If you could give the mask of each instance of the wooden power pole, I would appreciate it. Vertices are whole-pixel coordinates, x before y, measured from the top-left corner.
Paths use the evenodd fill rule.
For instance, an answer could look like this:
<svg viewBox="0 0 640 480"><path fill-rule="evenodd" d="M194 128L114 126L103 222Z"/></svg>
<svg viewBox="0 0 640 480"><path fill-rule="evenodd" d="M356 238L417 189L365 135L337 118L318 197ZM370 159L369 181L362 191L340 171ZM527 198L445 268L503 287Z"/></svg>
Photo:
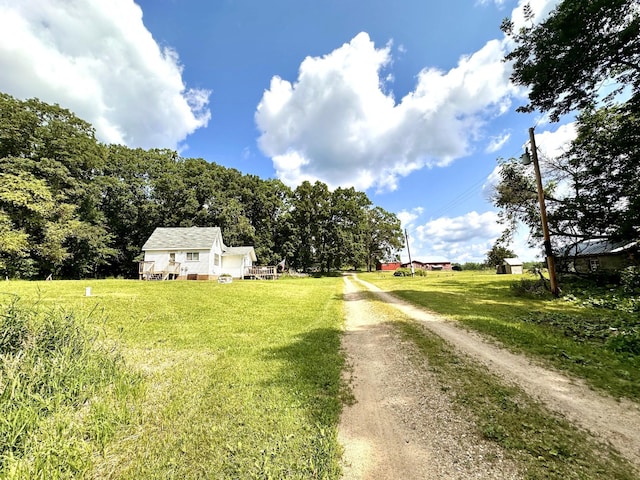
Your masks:
<svg viewBox="0 0 640 480"><path fill-rule="evenodd" d="M407 245L407 248L409 259L410 268L412 277L414 276L414 267L412 262L409 244L407 229L405 227L405 237Z"/></svg>
<svg viewBox="0 0 640 480"><path fill-rule="evenodd" d="M540 207L542 225L544 240L544 246L551 287L551 291L553 295L557 296L559 292L557 284L555 262L551 245L543 189L535 139L533 126L529 131L530 140L532 152L532 157L537 185L538 200Z"/></svg>

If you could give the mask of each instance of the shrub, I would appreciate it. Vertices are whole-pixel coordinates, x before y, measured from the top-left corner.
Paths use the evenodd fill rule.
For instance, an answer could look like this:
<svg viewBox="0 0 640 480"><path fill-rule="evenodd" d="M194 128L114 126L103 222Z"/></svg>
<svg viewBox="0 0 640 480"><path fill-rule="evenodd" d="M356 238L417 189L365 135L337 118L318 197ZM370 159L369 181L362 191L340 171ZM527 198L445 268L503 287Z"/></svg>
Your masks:
<svg viewBox="0 0 640 480"><path fill-rule="evenodd" d="M523 269L528 272L532 273L536 273L540 270L545 270L546 268L546 262L541 262L529 261L527 262L523 262Z"/></svg>
<svg viewBox="0 0 640 480"><path fill-rule="evenodd" d="M394 275L395 276L410 276L412 275L411 270L412 269L408 268L402 267L404 268L399 268L395 270ZM414 269L414 275L417 276L427 276L427 271L422 269Z"/></svg>
<svg viewBox="0 0 640 480"><path fill-rule="evenodd" d="M607 340L606 346L608 349L618 353L627 353L635 355L640 355L640 331L637 327L630 330L621 332L615 335L613 335Z"/></svg>
<svg viewBox="0 0 640 480"><path fill-rule="evenodd" d="M542 279L521 279L517 282L513 282L510 286L511 291L514 296L523 297L545 297L551 295L544 282Z"/></svg>
<svg viewBox="0 0 640 480"><path fill-rule="evenodd" d="M620 274L620 281L624 291L627 293L632 294L640 292L640 266L630 266L622 270Z"/></svg>
<svg viewBox="0 0 640 480"><path fill-rule="evenodd" d="M482 263L467 262L462 265L462 269L464 270L468 270L479 271L487 269L486 265Z"/></svg>

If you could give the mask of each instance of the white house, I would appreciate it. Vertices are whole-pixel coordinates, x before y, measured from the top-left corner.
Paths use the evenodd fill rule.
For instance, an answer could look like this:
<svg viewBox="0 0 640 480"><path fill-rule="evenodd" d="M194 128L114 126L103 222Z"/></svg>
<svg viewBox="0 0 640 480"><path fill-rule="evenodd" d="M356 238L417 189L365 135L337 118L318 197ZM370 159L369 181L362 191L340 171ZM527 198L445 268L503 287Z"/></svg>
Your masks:
<svg viewBox="0 0 640 480"><path fill-rule="evenodd" d="M157 227L143 246L144 259L139 268L140 279L181 279L206 280L218 278L221 274L228 274L235 278L243 278L248 270L257 259L253 246L233 247L224 246L220 227L175 227L169 228Z"/></svg>

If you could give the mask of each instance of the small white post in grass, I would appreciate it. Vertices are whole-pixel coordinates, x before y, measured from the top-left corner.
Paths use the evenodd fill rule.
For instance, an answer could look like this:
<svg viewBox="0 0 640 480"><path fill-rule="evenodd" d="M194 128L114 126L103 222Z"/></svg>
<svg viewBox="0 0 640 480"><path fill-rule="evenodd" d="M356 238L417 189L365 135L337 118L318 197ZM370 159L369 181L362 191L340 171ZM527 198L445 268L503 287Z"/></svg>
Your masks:
<svg viewBox="0 0 640 480"><path fill-rule="evenodd" d="M91 295L91 287L86 287L85 290L85 296L90 297Z"/></svg>

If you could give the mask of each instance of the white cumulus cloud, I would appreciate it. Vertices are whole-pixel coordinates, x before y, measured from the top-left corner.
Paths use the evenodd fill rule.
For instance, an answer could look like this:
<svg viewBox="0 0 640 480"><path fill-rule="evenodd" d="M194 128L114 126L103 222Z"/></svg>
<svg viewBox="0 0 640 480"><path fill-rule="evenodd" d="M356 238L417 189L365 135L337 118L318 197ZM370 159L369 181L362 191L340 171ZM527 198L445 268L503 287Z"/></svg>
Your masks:
<svg viewBox="0 0 640 480"><path fill-rule="evenodd" d="M176 52L169 48L160 48L142 22L142 9L131 0L89 0L75 1L53 0L0 0L0 90L19 98L37 98L50 103L59 103L93 125L101 141L145 148L158 147L176 148L186 136L207 124L211 114L207 108L210 91L186 88L182 78L182 69Z"/></svg>
<svg viewBox="0 0 640 480"><path fill-rule="evenodd" d="M415 217L411 218L413 224L409 226L410 245L412 254L416 257L446 257L449 261L462 263L469 262L483 262L487 252L502 232L502 226L498 224L498 216L496 212L490 211L482 213L473 211L457 217L442 217L430 220L424 223L417 223Z"/></svg>
<svg viewBox="0 0 640 480"><path fill-rule="evenodd" d="M403 210L398 213L397 216L400 221L403 228L410 227L414 227L413 222L421 216L424 211L423 207L415 207L409 211L407 210Z"/></svg>
<svg viewBox="0 0 640 480"><path fill-rule="evenodd" d="M494 4L498 7L503 7L507 0L476 0L476 4L478 5L485 6L490 4Z"/></svg>
<svg viewBox="0 0 640 480"><path fill-rule="evenodd" d="M556 159L569 150L572 141L576 138L577 133L575 121L558 126L555 130L547 130L540 132L536 132L536 145L540 154L542 163L545 158L549 158Z"/></svg>
<svg viewBox="0 0 640 480"><path fill-rule="evenodd" d="M507 143L511 136L511 133L504 133L498 136L491 137L490 142L486 149L486 153L494 153L498 151Z"/></svg>
<svg viewBox="0 0 640 480"><path fill-rule="evenodd" d="M502 60L505 53L502 41L489 41L477 52L460 58L456 67L448 71L426 68L418 73L415 89L397 102L383 79L388 77L384 71L392 66L391 44L377 49L367 33L360 33L349 42L323 57L307 57L300 66L298 77L293 83L275 75L257 108L255 119L261 134L258 144L264 154L271 157L278 177L293 187L304 180L320 180L332 187L351 186L364 190L373 187L383 190L395 190L399 178L424 167L443 166L469 153L472 141L488 118L505 112L517 90L509 82L509 67Z"/></svg>
<svg viewBox="0 0 640 480"><path fill-rule="evenodd" d="M424 240L429 240L432 244L463 242L478 238L495 240L496 237L500 235L501 231L497 226L497 214L491 211L480 214L473 211L462 216L451 218L447 217L443 217L430 221L423 225L416 228L420 238Z"/></svg>

